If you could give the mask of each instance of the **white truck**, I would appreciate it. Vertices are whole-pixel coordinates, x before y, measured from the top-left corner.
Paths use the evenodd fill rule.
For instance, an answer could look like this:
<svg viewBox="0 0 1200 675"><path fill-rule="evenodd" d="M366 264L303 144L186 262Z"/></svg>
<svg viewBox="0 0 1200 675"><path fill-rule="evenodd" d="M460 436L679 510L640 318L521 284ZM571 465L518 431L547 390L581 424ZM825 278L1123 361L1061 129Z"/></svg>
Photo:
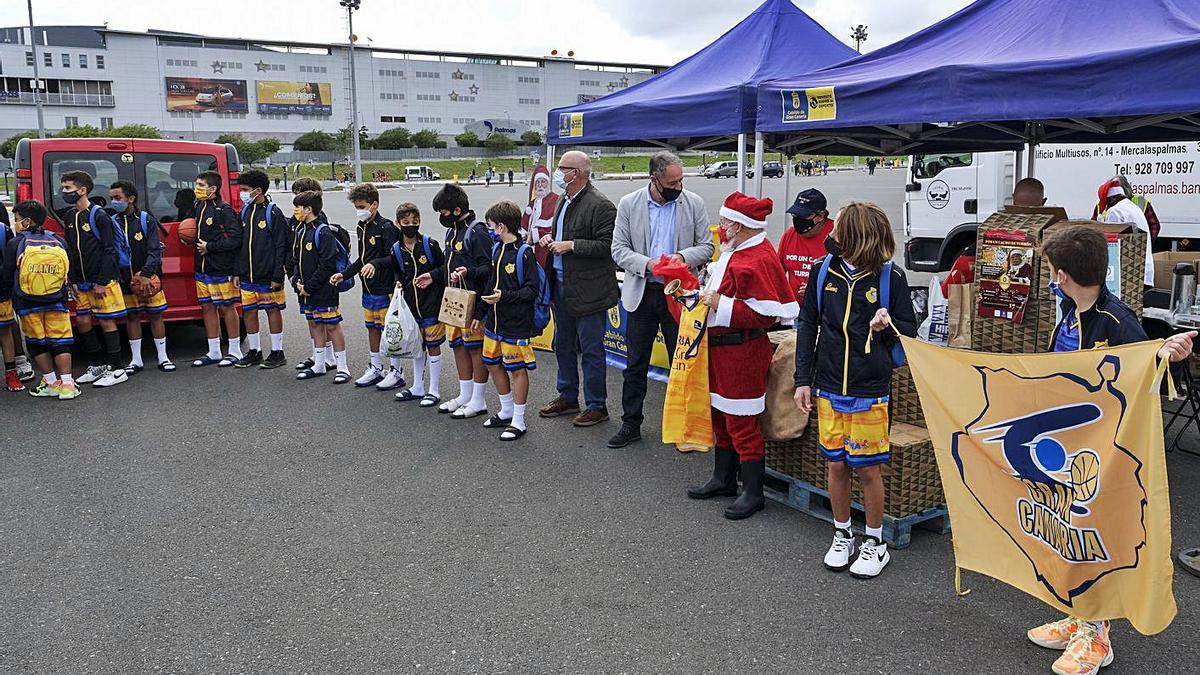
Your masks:
<svg viewBox="0 0 1200 675"><path fill-rule="evenodd" d="M1033 174L1045 184L1048 205L1063 206L1071 219L1089 219L1098 200L1097 192L1099 185L1116 174L1126 175L1134 192L1148 196L1161 223L1160 237L1177 240L1200 239L1200 142L1173 142L1140 144L1049 145L1037 146ZM920 155L910 157L910 173L904 208L905 262L909 271L939 272L948 270L958 254L974 240L977 226L1009 203L1017 173L1017 153L1011 152L995 153Z"/></svg>

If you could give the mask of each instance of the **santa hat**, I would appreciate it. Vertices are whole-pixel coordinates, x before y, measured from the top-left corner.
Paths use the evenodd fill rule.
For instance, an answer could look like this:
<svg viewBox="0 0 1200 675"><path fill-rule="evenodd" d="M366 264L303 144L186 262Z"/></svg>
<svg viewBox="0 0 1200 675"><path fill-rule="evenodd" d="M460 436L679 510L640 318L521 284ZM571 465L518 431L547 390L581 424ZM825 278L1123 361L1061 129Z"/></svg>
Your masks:
<svg viewBox="0 0 1200 675"><path fill-rule="evenodd" d="M768 218L773 210L773 201L768 198L759 199L739 192L735 192L728 196L720 210L720 216L753 229L762 229L766 227Z"/></svg>
<svg viewBox="0 0 1200 675"><path fill-rule="evenodd" d="M1107 200L1114 196L1120 196L1125 197L1126 195L1124 188L1119 180L1115 178L1101 185L1098 191L1099 205L1099 211L1105 211L1107 206Z"/></svg>

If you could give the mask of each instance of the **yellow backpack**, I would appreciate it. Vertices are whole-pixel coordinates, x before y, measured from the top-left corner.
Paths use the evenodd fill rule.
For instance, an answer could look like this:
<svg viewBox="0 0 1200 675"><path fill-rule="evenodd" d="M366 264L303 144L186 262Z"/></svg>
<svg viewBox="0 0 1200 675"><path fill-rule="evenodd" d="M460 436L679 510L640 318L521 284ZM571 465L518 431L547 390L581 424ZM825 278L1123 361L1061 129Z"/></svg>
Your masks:
<svg viewBox="0 0 1200 675"><path fill-rule="evenodd" d="M54 300L63 290L67 284L69 264L68 254L62 241L53 235L45 232L28 232L23 234L22 239L18 246L17 257L16 286L22 295L31 300L38 301Z"/></svg>

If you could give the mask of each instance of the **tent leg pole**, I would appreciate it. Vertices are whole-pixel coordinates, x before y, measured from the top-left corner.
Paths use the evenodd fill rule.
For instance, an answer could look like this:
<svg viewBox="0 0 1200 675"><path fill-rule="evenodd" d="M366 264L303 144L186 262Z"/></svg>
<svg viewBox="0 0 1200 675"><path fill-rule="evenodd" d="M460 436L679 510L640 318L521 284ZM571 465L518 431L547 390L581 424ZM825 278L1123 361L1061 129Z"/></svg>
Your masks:
<svg viewBox="0 0 1200 675"><path fill-rule="evenodd" d="M763 170L765 146L764 134L761 132L756 132L755 137L755 153L754 176L754 184L755 196L761 199L763 195Z"/></svg>
<svg viewBox="0 0 1200 675"><path fill-rule="evenodd" d="M546 149L546 166L552 175L555 170L556 168L554 163L555 159L555 147L547 142Z"/></svg>
<svg viewBox="0 0 1200 675"><path fill-rule="evenodd" d="M1023 172L1024 170L1024 148L1015 151L1014 170L1014 184L1024 178Z"/></svg>
<svg viewBox="0 0 1200 675"><path fill-rule="evenodd" d="M737 139L737 181L738 191L744 193L746 189L746 134L739 133Z"/></svg>
<svg viewBox="0 0 1200 675"><path fill-rule="evenodd" d="M781 214L785 231L788 225L788 220L789 216L786 212L786 208L790 207L791 203L790 182L793 170L793 156L786 156L785 172L784 176L785 180L784 185L784 209Z"/></svg>
<svg viewBox="0 0 1200 675"><path fill-rule="evenodd" d="M1028 157L1028 162L1026 176L1031 178L1035 177L1035 169L1036 151L1037 143L1030 142L1027 147Z"/></svg>

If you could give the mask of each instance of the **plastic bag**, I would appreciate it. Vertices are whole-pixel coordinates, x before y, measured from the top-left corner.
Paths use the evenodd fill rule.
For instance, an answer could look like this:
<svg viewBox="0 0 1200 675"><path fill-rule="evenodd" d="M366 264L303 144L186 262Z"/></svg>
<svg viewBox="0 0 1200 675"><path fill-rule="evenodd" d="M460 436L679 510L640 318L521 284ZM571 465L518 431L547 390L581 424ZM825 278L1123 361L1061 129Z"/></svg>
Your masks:
<svg viewBox="0 0 1200 675"><path fill-rule="evenodd" d="M918 338L937 345L946 346L948 342L949 327L948 320L948 301L942 291L940 280L936 275L930 281L928 293L928 304L929 312L927 317L918 328Z"/></svg>
<svg viewBox="0 0 1200 675"><path fill-rule="evenodd" d="M422 347L422 337L420 328L403 297L403 293L397 289L393 294L386 316L383 336L386 354L390 357L413 358Z"/></svg>

